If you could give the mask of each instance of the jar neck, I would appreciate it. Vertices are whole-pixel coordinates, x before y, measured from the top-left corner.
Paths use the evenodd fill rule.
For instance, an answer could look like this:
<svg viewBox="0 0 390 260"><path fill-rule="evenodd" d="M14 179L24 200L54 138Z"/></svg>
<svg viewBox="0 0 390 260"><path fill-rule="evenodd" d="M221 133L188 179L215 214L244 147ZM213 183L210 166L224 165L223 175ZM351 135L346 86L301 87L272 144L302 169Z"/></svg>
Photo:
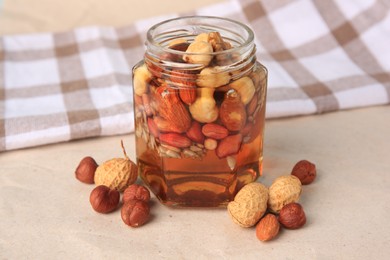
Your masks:
<svg viewBox="0 0 390 260"><path fill-rule="evenodd" d="M251 71L256 61L256 48L253 33L250 28L245 25L235 21L223 18L204 16L192 16L168 20L151 27L147 33L145 61L150 70L157 70L156 72L163 73L174 70L176 71L197 72L204 68L205 64L187 63L182 60L183 55L210 55L212 66L218 68L218 71L225 72L238 72L234 74L237 78ZM224 42L227 42L231 47L226 49L215 51L208 53L197 54L186 53L186 48L190 43L194 42L196 36L203 33L211 33L218 32ZM181 42L175 45L170 44L174 41Z"/></svg>

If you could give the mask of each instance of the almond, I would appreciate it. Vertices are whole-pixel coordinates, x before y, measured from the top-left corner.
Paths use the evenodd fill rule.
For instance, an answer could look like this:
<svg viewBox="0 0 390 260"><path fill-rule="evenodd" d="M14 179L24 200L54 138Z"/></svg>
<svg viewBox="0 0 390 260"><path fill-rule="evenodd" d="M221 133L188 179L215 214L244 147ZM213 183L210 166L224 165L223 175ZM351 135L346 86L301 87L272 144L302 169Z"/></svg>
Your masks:
<svg viewBox="0 0 390 260"><path fill-rule="evenodd" d="M160 132L167 132L182 133L182 129L177 127L176 124L172 124L168 121L161 117L157 116L155 116L153 120L157 128Z"/></svg>
<svg viewBox="0 0 390 260"><path fill-rule="evenodd" d="M190 105L195 102L197 96L197 92L195 87L191 87L189 88L180 88L179 91L179 95L181 99L185 104Z"/></svg>
<svg viewBox="0 0 390 260"><path fill-rule="evenodd" d="M229 132L226 128L220 125L213 123L207 123L209 124L205 124L202 128L202 133L207 137L212 138L218 140L222 139L228 136Z"/></svg>
<svg viewBox="0 0 390 260"><path fill-rule="evenodd" d="M164 134L160 134L159 138L161 143L169 145L174 147L181 148L185 148L190 146L192 142L191 141L188 137L175 133L166 133Z"/></svg>
<svg viewBox="0 0 390 260"><path fill-rule="evenodd" d="M237 135L232 135L228 136L220 141L216 150L216 155L220 158L224 158L230 155L232 155L237 154L240 148L242 140L242 134L235 134Z"/></svg>
<svg viewBox="0 0 390 260"><path fill-rule="evenodd" d="M222 123L228 130L233 131L238 131L242 129L245 125L246 121L246 110L244 105L241 101L240 96L236 90L232 89L226 93L223 101L220 108L219 115Z"/></svg>
<svg viewBox="0 0 390 260"><path fill-rule="evenodd" d="M177 90L171 88L166 85L163 85L156 88L156 90L152 94L154 99L156 103L157 110L161 117L165 119L169 125L179 133L183 133L187 131L191 125L191 118L189 113L185 106L179 98Z"/></svg>
<svg viewBox="0 0 390 260"><path fill-rule="evenodd" d="M256 227L256 235L259 240L264 241L268 241L273 239L279 233L280 225L276 216L272 214L268 214L260 220Z"/></svg>
<svg viewBox="0 0 390 260"><path fill-rule="evenodd" d="M202 128L199 122L195 121L193 121L190 128L188 130L186 134L191 140L197 143L199 143L203 144L205 138L202 132Z"/></svg>

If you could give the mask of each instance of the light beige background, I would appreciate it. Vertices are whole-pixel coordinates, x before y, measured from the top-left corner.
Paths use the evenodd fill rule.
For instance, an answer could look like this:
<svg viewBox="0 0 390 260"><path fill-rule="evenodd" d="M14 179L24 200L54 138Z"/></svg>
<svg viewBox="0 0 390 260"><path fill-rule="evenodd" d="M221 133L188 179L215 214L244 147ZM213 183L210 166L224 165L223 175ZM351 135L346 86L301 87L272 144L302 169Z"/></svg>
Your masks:
<svg viewBox="0 0 390 260"><path fill-rule="evenodd" d="M75 27L91 25L106 25L119 26L129 24L140 19L164 14L190 12L196 8L215 3L222 2L222 0L128 0L84 0L80 1L76 0L63 1L57 0L3 0L3 4L2 11L0 15L0 34L22 33L29 32L56 31L71 29Z"/></svg>
<svg viewBox="0 0 390 260"><path fill-rule="evenodd" d="M254 228L245 229L238 227L232 222L224 209L170 209L159 204L156 199L152 198L152 220L146 225L137 229L128 228L122 223L119 211L106 215L97 214L90 207L88 200L92 186L82 184L74 179L74 170L81 158L87 155L93 156L100 163L112 157L121 156L120 139L124 140L131 158L135 160L134 135L117 136L90 139L2 153L0 155L0 259L137 259L368 259L387 259L390 254L390 191L390 106L383 106L304 117L268 120L266 127L264 176L259 180L268 185L279 175L288 174L295 163L302 158L316 162L318 169L318 178L312 185L304 187L301 203L305 208L308 221L304 228L293 231L283 230L277 239L268 243L257 241ZM5 0L0 15L0 34L61 30L87 25L126 25L138 19L161 14L190 11L194 8L221 1L203 0L192 1L174 0L111 1Z"/></svg>

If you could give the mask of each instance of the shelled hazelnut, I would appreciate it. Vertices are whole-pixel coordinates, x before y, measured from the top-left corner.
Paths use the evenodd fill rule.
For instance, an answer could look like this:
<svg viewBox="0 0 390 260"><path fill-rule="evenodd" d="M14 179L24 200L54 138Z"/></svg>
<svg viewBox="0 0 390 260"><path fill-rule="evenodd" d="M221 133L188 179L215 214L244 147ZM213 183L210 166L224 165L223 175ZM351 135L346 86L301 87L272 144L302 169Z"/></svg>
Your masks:
<svg viewBox="0 0 390 260"><path fill-rule="evenodd" d="M301 181L302 185L307 185L311 183L315 180L316 176L316 168L315 164L314 164L309 161L305 160L300 160L302 161L297 162L295 166L293 168L291 174L295 176Z"/></svg>
<svg viewBox="0 0 390 260"><path fill-rule="evenodd" d="M92 157L88 156L82 159L79 164L75 171L75 177L80 181L84 183L91 184L95 183L94 182L94 177L96 169L98 165L95 160Z"/></svg>
<svg viewBox="0 0 390 260"><path fill-rule="evenodd" d="M297 229L303 226L306 222L306 216L302 206L300 204L296 203L289 203L282 208L279 214L279 221L285 228L290 229Z"/></svg>
<svg viewBox="0 0 390 260"><path fill-rule="evenodd" d="M147 202L149 202L150 198L150 193L148 189L141 185L136 184L132 184L124 191L122 199L124 204L125 202L132 200L141 200Z"/></svg>
<svg viewBox="0 0 390 260"><path fill-rule="evenodd" d="M117 190L108 188L107 186L101 185L93 189L90 195L90 203L93 209L98 212L101 213L108 213L114 211L117 207L119 203L120 198L120 194Z"/></svg>
<svg viewBox="0 0 390 260"><path fill-rule="evenodd" d="M122 207L121 212L121 217L124 223L129 226L134 227L138 227L143 225L148 221L150 213L150 208L147 202L140 200L133 200L135 199L127 201Z"/></svg>

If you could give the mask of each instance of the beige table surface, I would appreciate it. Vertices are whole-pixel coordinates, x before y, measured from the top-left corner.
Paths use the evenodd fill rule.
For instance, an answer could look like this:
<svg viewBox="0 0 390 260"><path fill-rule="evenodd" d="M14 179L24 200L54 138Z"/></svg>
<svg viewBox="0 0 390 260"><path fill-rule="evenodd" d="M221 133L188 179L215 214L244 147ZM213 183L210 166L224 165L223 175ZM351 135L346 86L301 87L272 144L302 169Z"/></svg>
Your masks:
<svg viewBox="0 0 390 260"><path fill-rule="evenodd" d="M284 119L268 120L266 127L264 176L260 180L268 186L276 176L289 173L294 163L301 159L307 159L316 163L318 168L318 178L312 185L304 186L301 202L305 208L308 221L304 228L293 231L283 230L277 239L268 243L257 241L254 228L244 229L232 223L225 209L171 209L163 206L152 197L152 218L148 224L138 229L129 228L122 223L119 211L105 215L96 214L89 205L89 194L93 186L81 184L74 179L74 170L82 156L91 155L99 162L122 154L119 145L120 138L124 140L131 158L135 161L134 135L95 138L28 149L0 153L0 259L207 259L390 259L390 106L381 106L312 116ZM113 1L5 0L0 18L0 34L60 30L86 25L126 25L135 20L160 14L191 10L218 1L208 0L186 1L169 0Z"/></svg>

